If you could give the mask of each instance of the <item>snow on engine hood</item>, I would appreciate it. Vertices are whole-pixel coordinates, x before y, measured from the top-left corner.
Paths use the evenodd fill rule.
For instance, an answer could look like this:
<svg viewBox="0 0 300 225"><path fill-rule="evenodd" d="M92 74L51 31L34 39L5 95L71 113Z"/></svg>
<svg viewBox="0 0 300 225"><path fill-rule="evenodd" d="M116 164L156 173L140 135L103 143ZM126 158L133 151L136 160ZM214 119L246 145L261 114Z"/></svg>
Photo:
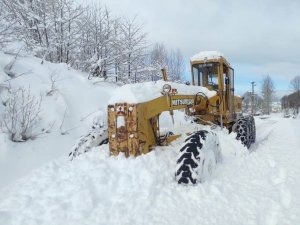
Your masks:
<svg viewBox="0 0 300 225"><path fill-rule="evenodd" d="M172 88L177 89L178 94L187 95L194 95L199 92L203 92L209 98L216 95L216 91L211 91L204 87L194 86L176 83L170 82L166 82L161 80L154 82L148 82L132 84L127 84L119 88L115 89L114 93L108 102L110 104L127 102L128 103L137 103L146 102L162 96L161 92L164 84L170 84Z"/></svg>
<svg viewBox="0 0 300 225"><path fill-rule="evenodd" d="M225 56L224 55L224 54L220 52L216 51L202 51L190 58L191 61L199 61L203 60L218 59Z"/></svg>

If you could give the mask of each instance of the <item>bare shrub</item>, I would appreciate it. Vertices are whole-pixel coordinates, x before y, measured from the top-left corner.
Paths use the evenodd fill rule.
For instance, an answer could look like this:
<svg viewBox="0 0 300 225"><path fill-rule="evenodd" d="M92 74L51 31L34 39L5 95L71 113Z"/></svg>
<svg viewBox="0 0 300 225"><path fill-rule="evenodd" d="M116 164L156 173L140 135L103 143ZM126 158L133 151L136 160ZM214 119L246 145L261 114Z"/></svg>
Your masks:
<svg viewBox="0 0 300 225"><path fill-rule="evenodd" d="M20 142L25 141L29 139L33 139L36 135L33 133L33 129L36 124L38 120L40 111L41 109L41 105L42 99L35 96L31 94L30 89L20 88L16 89L10 89L10 97L7 102L1 122L1 126L2 130L8 134L10 139L15 142Z"/></svg>
<svg viewBox="0 0 300 225"><path fill-rule="evenodd" d="M52 96L54 93L58 91L57 84L57 83L59 80L59 76L56 71L54 71L50 73L49 78L51 83L50 90L45 94L48 96Z"/></svg>

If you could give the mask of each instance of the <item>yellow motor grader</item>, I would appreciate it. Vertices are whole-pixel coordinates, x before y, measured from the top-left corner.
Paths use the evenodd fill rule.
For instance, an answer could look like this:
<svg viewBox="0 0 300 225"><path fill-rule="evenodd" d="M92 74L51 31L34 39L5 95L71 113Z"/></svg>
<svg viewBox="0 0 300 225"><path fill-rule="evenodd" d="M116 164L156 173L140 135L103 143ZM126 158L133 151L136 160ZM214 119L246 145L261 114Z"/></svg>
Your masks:
<svg viewBox="0 0 300 225"><path fill-rule="evenodd" d="M223 127L227 128L231 132L237 132L237 139L248 148L255 142L256 133L254 120L252 116L243 116L241 112L242 100L240 97L234 96L234 71L228 62L220 52L202 52L191 58L192 86L184 86L184 90L189 90L188 94L183 94L175 88L170 85L171 84L176 87L177 84L165 82L161 89L161 96L151 100L135 104L122 102L108 105L108 129L101 127L97 122L93 126L93 131L87 135L80 138L70 154L71 160L83 152L88 151L91 147L100 145L108 142L111 155L117 155L122 152L126 157L133 156L137 156L148 153L156 146L167 145L181 135L174 135L172 132L162 135L160 131L160 116L162 112L169 111L172 117L175 110L184 110L194 123ZM178 183L189 184L194 184L198 182L203 182L207 176L211 174L216 165L221 159L220 148L216 132L210 130L209 128L195 132L189 133L179 152L175 177ZM163 68L163 80L167 80L166 70Z"/></svg>
<svg viewBox="0 0 300 225"><path fill-rule="evenodd" d="M255 124L252 116L243 116L241 112L242 100L240 97L234 96L234 70L221 53L215 52L202 52L191 58L192 85L197 86L202 86L215 93L213 96L208 96L203 92L198 92L191 95L185 95L180 93L167 82L162 88L161 95L162 96L149 101L135 104L125 103L116 103L112 105L108 105L108 138L110 153L113 155L117 155L121 152L127 156L136 156L148 153L156 146L168 144L180 136L170 133L161 136L159 118L162 112L169 111L172 116L175 110L184 110L187 115L191 117L194 122L206 125L215 125L226 128L231 132L233 131L237 133L237 137L248 149L255 140ZM185 141L182 147L178 158L175 176L178 183L189 184L193 184L203 181L205 174L209 174L214 166L220 159L219 143L215 133L208 130L201 130L191 134ZM166 80L166 71L162 69L164 80Z"/></svg>

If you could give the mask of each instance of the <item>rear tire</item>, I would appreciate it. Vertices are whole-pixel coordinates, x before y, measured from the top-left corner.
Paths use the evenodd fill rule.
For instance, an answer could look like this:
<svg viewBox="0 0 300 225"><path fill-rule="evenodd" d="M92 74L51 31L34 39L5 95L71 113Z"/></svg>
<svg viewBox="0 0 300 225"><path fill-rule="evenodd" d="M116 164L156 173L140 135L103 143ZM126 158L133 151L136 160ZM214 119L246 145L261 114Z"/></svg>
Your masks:
<svg viewBox="0 0 300 225"><path fill-rule="evenodd" d="M221 160L221 155L218 140L216 134L212 132L204 130L196 132L190 136L186 139L184 144L180 150L180 153L177 162L177 170L176 168L175 178L178 184L191 185L201 182L205 181L206 178L212 175L217 163Z"/></svg>
<svg viewBox="0 0 300 225"><path fill-rule="evenodd" d="M249 149L252 143L254 143L256 139L256 131L255 122L253 116L248 116L250 117L246 117L240 118L237 122L237 129L236 127L237 135L237 140L240 140L244 146L245 146Z"/></svg>
<svg viewBox="0 0 300 225"><path fill-rule="evenodd" d="M250 131L251 129L250 139L251 143L255 143L256 141L256 130L255 121L253 116L251 116L250 119L250 128L251 126Z"/></svg>
<svg viewBox="0 0 300 225"><path fill-rule="evenodd" d="M240 140L242 144L248 148L250 147L250 140L249 142L250 134L250 129L248 121L249 120L245 117L241 118L237 121L237 140Z"/></svg>

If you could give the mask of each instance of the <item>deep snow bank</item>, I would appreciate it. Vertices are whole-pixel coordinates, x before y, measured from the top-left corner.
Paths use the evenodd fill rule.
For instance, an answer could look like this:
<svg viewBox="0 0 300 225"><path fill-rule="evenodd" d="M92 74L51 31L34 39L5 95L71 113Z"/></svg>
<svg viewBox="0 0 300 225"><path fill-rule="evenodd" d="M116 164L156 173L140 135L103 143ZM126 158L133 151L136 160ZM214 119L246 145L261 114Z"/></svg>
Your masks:
<svg viewBox="0 0 300 225"><path fill-rule="evenodd" d="M184 137L180 138L167 147L158 147L148 154L135 158L126 158L122 155L110 158L107 145L101 146L86 154L80 156L71 162L61 160L57 160L34 172L26 179L21 180L9 190L3 190L7 195L0 197L0 224L50 224L91 224L131 224L181 224L201 222L207 220L207 224L211 224L213 218L221 207L229 213L231 209L226 209L227 202L226 193L232 189L231 185L223 181L227 170L229 176L232 176L231 164L248 155L247 151L236 141L234 135L228 135L225 130L219 132L222 147L227 148L223 156L223 162L212 177L205 183L192 188L178 186L174 179L174 174L179 150ZM180 128L181 133L204 128L198 125L185 125ZM201 214L196 211L205 210ZM207 216L205 220L202 215Z"/></svg>
<svg viewBox="0 0 300 225"><path fill-rule="evenodd" d="M223 160L211 178L204 183L191 187L178 186L174 179L174 171L179 149L184 137L180 138L167 147L158 147L148 154L136 158L110 157L107 145L96 148L91 152L80 156L72 162L57 160L31 174L27 179L19 180L17 184L7 189L3 189L0 195L0 224L12 225L23 224L37 225L50 224L73 224L105 225L124 224L132 225L167 224L200 224L263 225L285 224L294 225L300 222L300 207L299 175L300 167L298 160L300 143L296 136L294 129L298 130L298 120L275 118L270 118L263 120L258 119L258 137L261 137L251 154L235 140L235 134L229 134L225 131L215 130L218 134L223 154ZM180 128L181 132L202 129L200 125L187 125ZM270 132L262 133L267 127ZM284 146L289 146L288 152Z"/></svg>
<svg viewBox="0 0 300 225"><path fill-rule="evenodd" d="M30 171L52 160L62 156L66 157L78 138L82 135L84 135L91 129L92 121L95 116L100 116L105 123L106 119L107 101L111 96L111 92L119 86L106 82L98 82L96 85L87 79L87 74L71 69L65 64L55 64L47 62L41 63L41 59L30 57L18 57L16 61L12 67L12 71L19 77L7 81L9 78L4 71L6 65L10 63L14 56L0 52L0 81L2 81L0 88L1 101L4 101L8 96L6 89L11 86L14 89L21 87L29 89L31 93L39 98L40 95L42 99L41 111L38 122L35 126L34 132L39 134L35 140L30 140L24 143L14 143L8 140L6 134L0 132L0 188L5 185L25 175ZM51 86L51 78L55 80L54 87L55 91L50 94ZM0 117L2 117L5 107L0 103ZM48 129L50 133L43 133L44 129Z"/></svg>

